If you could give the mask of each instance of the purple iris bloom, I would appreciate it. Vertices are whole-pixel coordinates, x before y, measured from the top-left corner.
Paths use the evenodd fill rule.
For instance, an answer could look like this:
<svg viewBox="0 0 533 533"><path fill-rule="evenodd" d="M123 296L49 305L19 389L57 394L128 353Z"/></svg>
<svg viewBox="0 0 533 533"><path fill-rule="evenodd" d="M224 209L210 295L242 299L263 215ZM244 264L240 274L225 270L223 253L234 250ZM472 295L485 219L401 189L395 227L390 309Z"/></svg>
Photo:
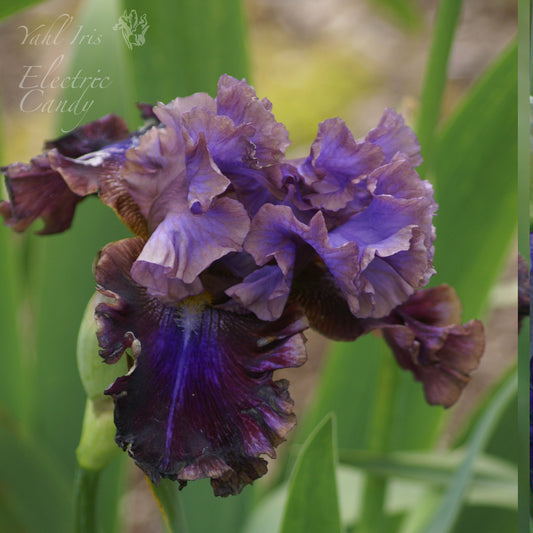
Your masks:
<svg viewBox="0 0 533 533"><path fill-rule="evenodd" d="M247 83L225 75L220 78L216 99L202 92L150 108L143 104L140 111L151 123L131 134L118 117L109 116L46 145L47 151L27 166L16 163L4 168L11 200L0 205L5 222L20 232L42 216L47 234L69 228L77 202L94 193L117 214L136 236L104 247L95 264L95 278L102 300L96 309L100 354L109 365L126 356L131 368L105 391L115 401L116 440L155 483L162 477L178 480L181 485L198 478L210 478L216 495L234 494L266 472L265 454L271 457L296 422L286 380L273 381L274 370L302 365L306 359L304 331L309 325L332 339L353 339L375 328L382 329L399 363L423 383L428 401L448 406L456 400L483 351L482 325L476 321L460 327L456 310L458 301L448 288L420 291L432 277L435 232L432 222L436 209L432 187L414 170L421 162L418 140L400 115L389 109L365 139L356 140L341 118L323 121L307 158L291 160L284 155L289 142L287 129L273 117L269 100L260 100Z"/></svg>

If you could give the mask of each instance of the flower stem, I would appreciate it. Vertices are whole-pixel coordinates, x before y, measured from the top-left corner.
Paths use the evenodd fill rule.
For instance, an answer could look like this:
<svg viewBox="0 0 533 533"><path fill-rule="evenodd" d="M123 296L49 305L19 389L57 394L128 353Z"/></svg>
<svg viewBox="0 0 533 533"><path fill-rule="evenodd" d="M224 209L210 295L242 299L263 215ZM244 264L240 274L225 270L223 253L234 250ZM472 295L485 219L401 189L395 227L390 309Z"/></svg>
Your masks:
<svg viewBox="0 0 533 533"><path fill-rule="evenodd" d="M387 452L389 445L390 432L394 410L394 401L398 378L398 370L387 346L383 342L383 348L381 356L381 364L378 376L377 385L378 394L368 442L368 449L374 452ZM379 475L369 473L366 475L361 512L357 533L373 533L383 530L384 508L387 484L387 480Z"/></svg>
<svg viewBox="0 0 533 533"><path fill-rule="evenodd" d="M74 531L77 533L94 533L97 531L96 524L96 499L99 476L100 472L95 470L89 470L79 466L76 473L75 484L75 527Z"/></svg>
<svg viewBox="0 0 533 533"><path fill-rule="evenodd" d="M176 483L166 479L162 479L159 485L155 485L147 479L150 488L158 506L162 514L163 519L169 533L187 533L188 529L187 527L183 505L178 488Z"/></svg>
<svg viewBox="0 0 533 533"><path fill-rule="evenodd" d="M443 93L445 88L449 57L462 5L462 0L441 0L439 4L435 27L433 40L428 60L425 78L420 101L420 109L418 117L417 133L422 149L422 154L424 158L424 163L420 171L422 176L424 171L430 169L436 130L439 118Z"/></svg>

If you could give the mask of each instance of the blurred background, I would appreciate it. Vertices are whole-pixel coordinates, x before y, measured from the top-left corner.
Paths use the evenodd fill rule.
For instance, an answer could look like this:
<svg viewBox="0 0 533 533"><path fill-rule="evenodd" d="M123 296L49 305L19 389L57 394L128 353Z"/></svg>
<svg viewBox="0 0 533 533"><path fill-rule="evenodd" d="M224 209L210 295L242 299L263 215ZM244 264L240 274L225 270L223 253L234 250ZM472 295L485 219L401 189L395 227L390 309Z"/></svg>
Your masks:
<svg viewBox="0 0 533 533"><path fill-rule="evenodd" d="M285 124L291 135L290 157L306 156L320 121L337 115L344 118L357 139L377 124L385 107L395 107L412 127L417 113L438 1L389 2L382 0L244 0L243 7L249 81L254 85L259 96L271 100L276 118ZM82 205L72 232L42 239L12 235L3 227L0 235L16 252L15 277L6 281L17 295L19 310L11 325L23 332L17 351L20 355L10 399L23 397L19 420L32 420L54 452L59 470L72 471L83 411L84 393L76 377L75 354L77 328L93 287L90 264L99 247L127 233L96 200ZM89 2L57 0L44 2L5 20L0 26L0 88L3 132L1 165L17 160L25 162L42 151L43 140L55 137L65 116L58 112L22 112L19 105L26 89L20 87L22 72L30 65L48 66L63 52L66 56L57 72L66 72L72 59L82 47L86 54L90 46L55 45L52 41L20 44L27 28L48 28L59 15L70 14L75 18L69 32L87 15ZM517 9L515 0L469 0L465 3L452 50L443 104L443 118L455 107L460 99L516 35ZM504 268L492 290L482 317L487 330L487 350L469 386L453 411L448 430L441 435L438 445L444 448L484 390L514 362L516 355L516 245L507 251ZM160 532L159 511L140 472L128 461L125 472L127 487L119 501L125 533ZM309 361L303 368L278 374L289 379L298 417L303 417L312 399L330 348L325 340L309 332ZM105 113L116 112L119 106L129 105L126 86L123 101L107 98L104 90L97 93L95 106ZM103 31L93 17L85 28L90 33ZM44 100L59 99L59 92L45 88ZM127 118L132 127L138 126L133 108ZM97 213L99 226L82 223ZM77 257L69 257L67 250L75 241ZM162 95L161 100L188 94L176 91L172 96ZM217 82L204 89L215 95ZM108 48L107 54L123 54L117 48ZM275 476L276 462L269 467ZM268 487L269 479L259 481ZM485 103L490 114L491 101ZM7 363L5 372L15 365ZM242 72L228 72L240 77ZM200 59L197 69L204 68Z"/></svg>

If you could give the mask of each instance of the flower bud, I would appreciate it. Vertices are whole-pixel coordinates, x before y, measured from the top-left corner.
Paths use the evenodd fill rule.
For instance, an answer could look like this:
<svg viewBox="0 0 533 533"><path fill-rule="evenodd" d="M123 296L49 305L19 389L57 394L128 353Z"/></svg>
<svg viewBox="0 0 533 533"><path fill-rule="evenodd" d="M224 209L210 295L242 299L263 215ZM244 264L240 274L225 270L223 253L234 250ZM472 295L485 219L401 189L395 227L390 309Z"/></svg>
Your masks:
<svg viewBox="0 0 533 533"><path fill-rule="evenodd" d="M103 392L114 382L116 378L127 373L127 367L126 358L123 358L115 364L106 364L103 359L99 356L99 348L96 333L96 323L94 317L94 311L97 304L103 301L104 297L96 293L89 302L85 311L81 324L78 336L77 347L77 359L80 376L83 386L89 399L104 398Z"/></svg>
<svg viewBox="0 0 533 533"><path fill-rule="evenodd" d="M94 308L103 298L96 293L91 299L85 311L78 335L77 350L78 366L82 382L88 398L86 404L81 436L76 453L79 465L88 470L99 470L105 467L111 458L121 451L114 441L115 429L113 418L114 407L112 398L104 395L104 390L108 388L117 377L127 372L125 358L113 365L106 365L98 353L99 349L96 334L96 324L94 318Z"/></svg>

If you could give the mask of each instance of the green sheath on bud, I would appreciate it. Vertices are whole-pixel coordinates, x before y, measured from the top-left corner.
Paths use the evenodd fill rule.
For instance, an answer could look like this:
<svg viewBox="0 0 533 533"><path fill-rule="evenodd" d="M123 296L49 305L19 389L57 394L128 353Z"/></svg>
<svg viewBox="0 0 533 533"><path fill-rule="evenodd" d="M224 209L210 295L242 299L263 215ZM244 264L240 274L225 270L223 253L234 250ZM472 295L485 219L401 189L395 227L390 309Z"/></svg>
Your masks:
<svg viewBox="0 0 533 533"><path fill-rule="evenodd" d="M76 452L79 465L88 470L99 470L105 467L111 458L121 451L114 441L115 429L113 418L113 401L111 397L104 395L104 391L114 382L116 378L127 373L126 357L112 365L105 364L98 353L99 349L96 333L96 325L94 317L94 310L97 304L102 300L102 296L95 294L91 299L85 311L78 335L77 350L77 358L80 377L88 398L85 411L80 442Z"/></svg>
<svg viewBox="0 0 533 533"><path fill-rule="evenodd" d="M103 398L100 400L87 400L86 405L80 441L76 453L78 464L86 470L100 470L104 468L113 457L121 452L114 440L116 430L113 419L113 401L109 398Z"/></svg>

